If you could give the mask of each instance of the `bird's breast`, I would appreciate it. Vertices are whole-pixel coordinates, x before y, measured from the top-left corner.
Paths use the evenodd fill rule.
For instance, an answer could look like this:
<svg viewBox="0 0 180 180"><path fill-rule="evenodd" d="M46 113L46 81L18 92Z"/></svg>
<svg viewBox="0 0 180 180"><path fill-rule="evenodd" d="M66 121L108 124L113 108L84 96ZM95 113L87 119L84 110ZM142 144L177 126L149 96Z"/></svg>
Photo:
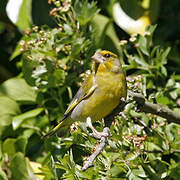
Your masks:
<svg viewBox="0 0 180 180"><path fill-rule="evenodd" d="M98 74L98 75L95 80L95 83L97 83L97 87L93 94L88 98L82 101L76 106L71 115L71 118L75 120L76 121L85 121L87 117L91 117L92 121L95 121L100 120L112 112L113 110L120 102L121 97L125 97L126 95L126 87L125 78L124 74L116 74L112 76L109 71L109 73Z"/></svg>

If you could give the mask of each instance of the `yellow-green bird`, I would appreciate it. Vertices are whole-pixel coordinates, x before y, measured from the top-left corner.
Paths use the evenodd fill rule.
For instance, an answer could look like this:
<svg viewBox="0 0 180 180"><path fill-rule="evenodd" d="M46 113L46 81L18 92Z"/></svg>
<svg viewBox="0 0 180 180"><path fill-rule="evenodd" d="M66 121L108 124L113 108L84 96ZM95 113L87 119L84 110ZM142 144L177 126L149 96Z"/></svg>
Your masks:
<svg viewBox="0 0 180 180"><path fill-rule="evenodd" d="M69 127L73 122L78 121L86 121L89 116L92 122L96 121L101 120L113 111L120 103L122 97L126 98L127 94L126 79L125 74L123 71L121 63L117 56L111 52L106 50L102 50L104 51L96 52L92 57L93 60L92 73L88 75L88 76L83 83L81 88L79 89L69 105L63 117L58 125L48 133L44 137L50 136L58 132L58 136L63 136L67 132Z"/></svg>

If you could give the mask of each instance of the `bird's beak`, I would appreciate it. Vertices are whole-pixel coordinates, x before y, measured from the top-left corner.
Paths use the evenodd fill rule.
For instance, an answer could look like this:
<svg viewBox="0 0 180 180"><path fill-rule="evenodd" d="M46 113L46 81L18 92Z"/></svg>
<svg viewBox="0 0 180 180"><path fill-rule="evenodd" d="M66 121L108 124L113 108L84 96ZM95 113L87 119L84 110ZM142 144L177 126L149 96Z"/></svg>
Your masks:
<svg viewBox="0 0 180 180"><path fill-rule="evenodd" d="M98 53L95 53L92 57L92 58L95 62L99 64L104 62L103 59L102 55L101 54L97 52Z"/></svg>
<svg viewBox="0 0 180 180"><path fill-rule="evenodd" d="M95 53L92 57L92 58L94 61L95 62L94 66L95 70L95 75L97 71L100 64L103 63L102 55L101 54L97 52L98 53Z"/></svg>

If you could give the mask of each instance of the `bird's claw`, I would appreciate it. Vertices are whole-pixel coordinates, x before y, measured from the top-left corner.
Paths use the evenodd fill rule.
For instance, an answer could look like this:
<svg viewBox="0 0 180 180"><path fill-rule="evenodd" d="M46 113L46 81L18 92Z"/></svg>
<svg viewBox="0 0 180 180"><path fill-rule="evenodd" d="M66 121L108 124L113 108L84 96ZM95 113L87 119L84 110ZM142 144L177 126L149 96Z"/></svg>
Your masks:
<svg viewBox="0 0 180 180"><path fill-rule="evenodd" d="M93 133L90 134L90 136L96 139L100 140L100 142L93 154L92 153L90 157L89 157L87 161L84 165L82 169L82 171L86 171L89 168L93 166L93 162L95 159L102 151L105 147L107 142L107 138L111 135L109 127L105 127L103 130L103 132L99 132L92 126L91 119L89 116L87 119L87 123L88 127L92 130Z"/></svg>
<svg viewBox="0 0 180 180"><path fill-rule="evenodd" d="M88 127L92 130L93 133L90 133L90 136L96 139L101 140L103 136L106 140L110 135L111 137L110 129L107 127L106 126L103 130L103 132L98 132L93 126L91 122L91 118L89 116L87 119L87 123Z"/></svg>

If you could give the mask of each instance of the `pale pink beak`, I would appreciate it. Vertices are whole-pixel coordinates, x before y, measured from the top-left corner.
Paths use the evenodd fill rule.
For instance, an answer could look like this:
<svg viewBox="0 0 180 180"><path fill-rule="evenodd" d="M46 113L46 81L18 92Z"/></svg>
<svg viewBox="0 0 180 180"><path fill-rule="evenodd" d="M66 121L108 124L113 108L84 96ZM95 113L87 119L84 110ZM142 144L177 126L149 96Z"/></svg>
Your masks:
<svg viewBox="0 0 180 180"><path fill-rule="evenodd" d="M96 52L92 57L92 58L95 62L99 64L105 62L103 60L103 56L98 52Z"/></svg>

